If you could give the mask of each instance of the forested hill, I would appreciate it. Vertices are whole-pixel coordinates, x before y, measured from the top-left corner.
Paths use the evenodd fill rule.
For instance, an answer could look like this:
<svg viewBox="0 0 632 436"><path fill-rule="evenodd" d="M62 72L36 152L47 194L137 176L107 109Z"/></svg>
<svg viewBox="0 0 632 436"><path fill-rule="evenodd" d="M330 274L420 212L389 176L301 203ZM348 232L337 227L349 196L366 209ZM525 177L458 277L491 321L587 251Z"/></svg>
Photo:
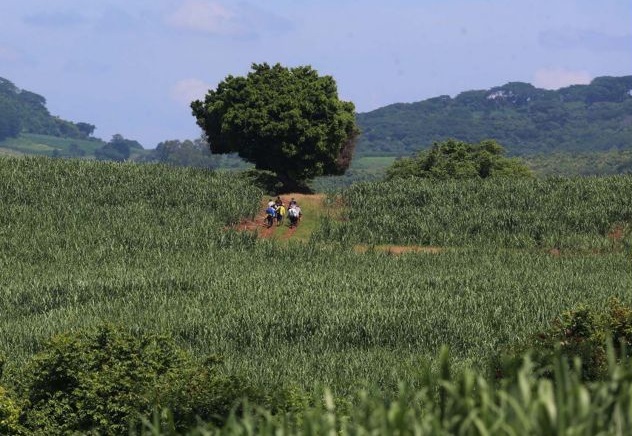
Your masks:
<svg viewBox="0 0 632 436"><path fill-rule="evenodd" d="M485 90L473 90L460 93L455 98L441 96L414 103L390 105L370 112L357 114L357 121L362 131L356 153L361 156L378 155L409 155L418 150L427 148L437 141L453 138L469 142L478 142L484 139L495 139L505 147L510 154L519 155L556 152L583 152L619 149L632 149L632 76L618 77L597 77L588 85L575 85L552 91L537 88L527 83L515 82Z"/></svg>
<svg viewBox="0 0 632 436"><path fill-rule="evenodd" d="M43 96L19 88L7 79L0 77L0 141L10 137L16 137L21 133L28 133L80 139L87 138L93 133L95 126L90 124L81 122L77 123L70 122L51 115L46 107L46 100Z"/></svg>

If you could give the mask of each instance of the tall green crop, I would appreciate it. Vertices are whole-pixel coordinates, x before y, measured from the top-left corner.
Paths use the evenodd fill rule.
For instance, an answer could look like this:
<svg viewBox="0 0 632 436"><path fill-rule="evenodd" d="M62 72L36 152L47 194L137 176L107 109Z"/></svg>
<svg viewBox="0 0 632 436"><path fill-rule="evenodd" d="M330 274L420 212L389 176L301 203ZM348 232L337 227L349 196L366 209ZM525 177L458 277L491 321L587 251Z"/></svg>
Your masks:
<svg viewBox="0 0 632 436"><path fill-rule="evenodd" d="M35 159L0 159L0 355L6 356L8 369L18 368L52 335L109 322L133 331L140 330L170 335L201 359L208 354L223 354L226 366L264 388L294 382L308 389L319 383L330 386L336 394L348 394L368 382L378 383L386 392L396 393L398 380L414 378L421 361L433 358L444 343L451 347L457 367L485 366L499 349L531 333L541 330L551 319L581 301L596 307L605 306L612 295L626 302L632 301L632 279L629 255L619 250L552 256L542 250L499 249L489 246L447 249L435 254L423 253L398 256L372 251L360 254L333 242L283 245L270 241L256 241L252 236L223 229L231 223L257 212L262 194L234 176L157 166ZM414 196L419 204L441 205L430 200L438 188L427 186ZM446 185L454 199L472 196L457 185ZM485 199L497 192L493 186L471 187ZM607 179L620 191L627 186L625 178ZM372 194L378 203L393 191Z"/></svg>
<svg viewBox="0 0 632 436"><path fill-rule="evenodd" d="M632 176L614 176L599 178L588 178L532 180L499 179L495 180L433 181L414 178L355 185L342 193L348 216L344 223L329 222L317 238L321 240L339 240L361 243L383 244L387 243L450 246L480 246L524 248L528 247L590 249L611 249L617 242L612 232L628 232L632 223L632 196L623 194L632 191Z"/></svg>

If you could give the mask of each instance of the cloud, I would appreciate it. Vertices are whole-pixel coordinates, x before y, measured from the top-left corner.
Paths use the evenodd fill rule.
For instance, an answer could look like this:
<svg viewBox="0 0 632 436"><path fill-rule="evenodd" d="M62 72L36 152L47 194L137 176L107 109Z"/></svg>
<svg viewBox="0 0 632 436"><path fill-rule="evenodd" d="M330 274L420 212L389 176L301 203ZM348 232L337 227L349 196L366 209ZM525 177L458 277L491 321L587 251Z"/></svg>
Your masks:
<svg viewBox="0 0 632 436"><path fill-rule="evenodd" d="M200 80L191 78L178 81L171 89L170 95L173 100L183 105L187 106L194 100L199 99L203 99L207 92L211 87L210 85Z"/></svg>
<svg viewBox="0 0 632 436"><path fill-rule="evenodd" d="M237 23L235 13L230 10L218 2L201 0L187 0L173 13L167 17L167 24L177 28L198 32L214 34L232 34L239 30L239 24Z"/></svg>
<svg viewBox="0 0 632 436"><path fill-rule="evenodd" d="M550 30L539 32L539 42L543 47L562 50L577 49L582 49L595 52L612 51L621 51L628 52L632 46L632 33L621 35L612 35L602 32L584 29L568 29L564 30Z"/></svg>
<svg viewBox="0 0 632 436"><path fill-rule="evenodd" d="M560 68L546 68L535 71L534 78L534 86L546 89L557 89L568 86L578 84L589 84L592 79L589 73L582 71L573 71Z"/></svg>
<svg viewBox="0 0 632 436"><path fill-rule="evenodd" d="M73 11L67 12L59 11L61 12L40 12L23 17L23 22L30 25L41 27L55 27L64 28L81 24L85 21L84 17Z"/></svg>
<svg viewBox="0 0 632 436"><path fill-rule="evenodd" d="M166 23L174 28L207 34L232 37L257 37L261 34L268 33L277 33L286 31L292 28L291 24L288 20L257 7L246 3L240 3L236 5L227 6L220 2L208 0L185 0L179 8L166 17Z"/></svg>

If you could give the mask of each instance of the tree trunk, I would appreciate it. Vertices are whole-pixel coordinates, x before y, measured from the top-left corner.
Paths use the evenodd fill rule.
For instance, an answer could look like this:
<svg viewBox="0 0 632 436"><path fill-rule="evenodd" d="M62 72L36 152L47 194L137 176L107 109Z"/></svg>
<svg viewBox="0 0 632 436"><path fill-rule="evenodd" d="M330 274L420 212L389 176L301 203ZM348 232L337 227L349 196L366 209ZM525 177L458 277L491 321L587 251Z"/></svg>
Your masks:
<svg viewBox="0 0 632 436"><path fill-rule="evenodd" d="M293 193L312 194L313 190L308 186L306 181L298 181L285 174L277 174L277 177L282 184L279 190L278 194Z"/></svg>

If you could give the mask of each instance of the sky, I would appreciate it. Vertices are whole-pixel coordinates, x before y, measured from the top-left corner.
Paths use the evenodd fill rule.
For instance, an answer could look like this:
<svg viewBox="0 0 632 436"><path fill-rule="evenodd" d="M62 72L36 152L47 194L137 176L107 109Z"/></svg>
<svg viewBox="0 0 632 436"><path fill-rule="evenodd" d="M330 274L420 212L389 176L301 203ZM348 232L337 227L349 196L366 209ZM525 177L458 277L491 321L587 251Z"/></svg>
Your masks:
<svg viewBox="0 0 632 436"><path fill-rule="evenodd" d="M394 103L414 102L442 95L456 96L462 91L484 89L520 80L548 90L591 81L594 77L632 75L632 0L268 0L264 1L202 0L0 0L0 75L21 88L44 96L50 113L67 120L96 125L95 136L108 141L115 133L138 141L146 148L155 148L162 140L195 139L201 134L189 107L190 101L202 98L228 75L245 76L253 63L279 63L288 67L311 65L321 75L330 75L337 81L339 98L355 103L357 112L366 112Z"/></svg>

